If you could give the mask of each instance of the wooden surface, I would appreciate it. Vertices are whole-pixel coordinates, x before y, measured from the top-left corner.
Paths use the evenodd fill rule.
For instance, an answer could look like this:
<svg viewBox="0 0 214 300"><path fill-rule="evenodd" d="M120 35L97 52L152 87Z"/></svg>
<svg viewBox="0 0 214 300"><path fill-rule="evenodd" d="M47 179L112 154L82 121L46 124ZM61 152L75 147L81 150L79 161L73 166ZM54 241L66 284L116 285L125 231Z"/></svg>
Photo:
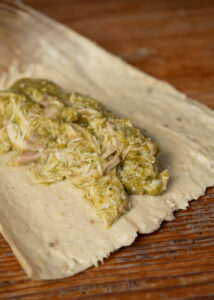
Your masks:
<svg viewBox="0 0 214 300"><path fill-rule="evenodd" d="M139 236L133 245L116 252L98 268L92 268L72 278L53 281L32 281L28 279L4 239L0 235L0 299L121 299L125 300L140 299L214 299L214 188L208 190L206 196L192 202L188 210L176 212L176 220L172 222L165 222L159 231L147 236ZM157 77L170 82L183 92L214 108L214 0L164 0L134 1L130 0L108 1L92 0L88 1L62 0L25 0L26 3L94 40L103 47L120 56L133 65Z"/></svg>

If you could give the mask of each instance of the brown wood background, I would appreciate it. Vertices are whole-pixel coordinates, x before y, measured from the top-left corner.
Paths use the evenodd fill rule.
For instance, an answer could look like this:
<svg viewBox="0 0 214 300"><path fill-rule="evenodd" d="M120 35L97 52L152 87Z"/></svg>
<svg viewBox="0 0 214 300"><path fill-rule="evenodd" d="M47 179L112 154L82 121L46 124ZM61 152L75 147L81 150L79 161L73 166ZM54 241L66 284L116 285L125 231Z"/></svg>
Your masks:
<svg viewBox="0 0 214 300"><path fill-rule="evenodd" d="M210 188L205 196L191 203L190 209L176 213L176 221L164 223L161 229L157 232L147 236L139 236L133 245L116 252L98 268L92 268L71 278L53 281L33 281L28 279L14 256L5 240L0 235L0 299L101 299L121 299L125 300L140 299L214 299L214 188ZM26 3L92 39L105 48L121 57L138 68L157 77L170 82L183 92L214 108L214 0L147 0L143 1L121 0L116 1L88 0L25 0Z"/></svg>

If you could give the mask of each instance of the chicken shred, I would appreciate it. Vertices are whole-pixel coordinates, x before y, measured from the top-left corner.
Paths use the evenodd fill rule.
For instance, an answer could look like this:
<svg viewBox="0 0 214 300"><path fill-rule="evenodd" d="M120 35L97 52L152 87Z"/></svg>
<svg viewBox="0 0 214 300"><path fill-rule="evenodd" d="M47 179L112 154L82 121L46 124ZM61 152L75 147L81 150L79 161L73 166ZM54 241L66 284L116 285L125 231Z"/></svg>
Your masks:
<svg viewBox="0 0 214 300"><path fill-rule="evenodd" d="M82 190L84 197L95 209L100 219L107 227L112 225L118 218L131 209L128 194L144 194L157 195L162 193L166 188L168 180L168 170L159 171L157 161L158 147L150 138L143 135L140 129L136 128L129 119L120 118L104 108L101 104L90 97L81 95L77 93L67 93L54 83L43 79L32 79L21 79L16 82L7 90L0 93L0 153L14 152L13 160L20 164L24 164L28 166L31 172L34 183L50 184L66 178L76 187Z"/></svg>

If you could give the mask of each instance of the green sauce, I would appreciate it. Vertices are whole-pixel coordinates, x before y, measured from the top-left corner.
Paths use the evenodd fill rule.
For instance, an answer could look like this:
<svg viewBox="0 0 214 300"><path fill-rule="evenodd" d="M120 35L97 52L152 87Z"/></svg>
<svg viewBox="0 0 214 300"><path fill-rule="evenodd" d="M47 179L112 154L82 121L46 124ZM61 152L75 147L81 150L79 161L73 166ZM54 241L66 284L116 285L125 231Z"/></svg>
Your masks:
<svg viewBox="0 0 214 300"><path fill-rule="evenodd" d="M140 130L134 126L129 119L121 119L105 109L100 103L87 96L83 96L77 93L66 93L58 86L50 81L38 79L21 79L16 82L7 90L0 93L0 153L13 152L12 165L18 165L25 164L29 166L34 183L43 183L50 184L62 179L69 179L72 184L84 192L84 197L96 210L97 214L106 226L111 226L117 219L131 208L128 198L128 194L144 194L157 195L162 193L166 188L168 180L168 171L164 170L160 172L157 165L157 157L158 149L156 144L152 142L150 138L144 136Z"/></svg>

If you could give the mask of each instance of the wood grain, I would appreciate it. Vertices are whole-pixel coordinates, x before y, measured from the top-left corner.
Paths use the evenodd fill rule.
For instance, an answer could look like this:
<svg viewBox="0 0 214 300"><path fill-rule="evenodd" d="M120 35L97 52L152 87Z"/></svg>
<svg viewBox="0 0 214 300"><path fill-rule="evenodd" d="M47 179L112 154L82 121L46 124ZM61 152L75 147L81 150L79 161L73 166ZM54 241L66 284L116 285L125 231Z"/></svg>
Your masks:
<svg viewBox="0 0 214 300"><path fill-rule="evenodd" d="M180 211L176 213L176 220L172 222L165 222L158 232L145 236L139 236L133 245L116 252L98 268L92 268L71 278L53 281L33 281L28 279L14 256L5 240L0 236L0 299L103 299L155 299L214 299L214 188L210 188L204 197L192 202L188 211ZM62 0L25 0L26 3L92 39L108 50L120 56L138 68L159 78L170 82L183 92L214 109L214 0L164 0L136 1L129 0L107 1L92 0L88 1Z"/></svg>

